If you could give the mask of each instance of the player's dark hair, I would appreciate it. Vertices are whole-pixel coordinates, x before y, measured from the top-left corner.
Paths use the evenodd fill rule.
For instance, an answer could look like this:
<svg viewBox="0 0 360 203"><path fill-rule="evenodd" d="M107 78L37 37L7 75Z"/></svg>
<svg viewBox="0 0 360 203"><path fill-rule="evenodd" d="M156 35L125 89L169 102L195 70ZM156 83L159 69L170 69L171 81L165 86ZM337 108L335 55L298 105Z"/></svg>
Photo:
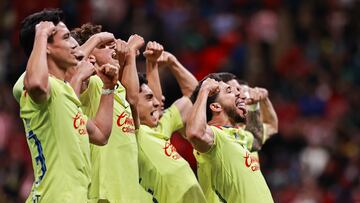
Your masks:
<svg viewBox="0 0 360 203"><path fill-rule="evenodd" d="M219 73L212 73L206 76L202 79L194 90L190 98L190 99L194 104L198 96L202 83L208 78L214 79L214 80L219 82L222 81L220 77L219 78ZM206 111L207 120L209 121L210 120L212 116L212 112L210 108L210 104L215 102L219 94L220 93L217 93L207 98Z"/></svg>
<svg viewBox="0 0 360 203"><path fill-rule="evenodd" d="M147 81L146 74L144 73L138 72L139 83L140 89L139 87L139 92L143 91L142 90L141 87L144 83L145 84L147 85L148 83L148 79Z"/></svg>
<svg viewBox="0 0 360 203"><path fill-rule="evenodd" d="M32 51L34 43L36 27L36 25L42 21L48 21L52 22L55 26L60 22L64 21L63 13L61 10L57 9L44 9L44 10L32 14L28 16L21 22L19 38L20 44L24 50L25 54L29 57ZM51 35L48 39L48 42L51 43L53 42L53 38Z"/></svg>
<svg viewBox="0 0 360 203"><path fill-rule="evenodd" d="M235 75L231 73L227 72L220 72L222 73L218 73L218 77L220 77L221 81L225 82L226 83L232 80L236 80L240 85L248 85L248 83L247 82L240 79Z"/></svg>
<svg viewBox="0 0 360 203"><path fill-rule="evenodd" d="M90 37L102 31L102 26L100 25L94 25L90 23L85 23L87 24L83 24L80 28L76 28L71 31L71 34L74 39L80 44L78 45L83 45Z"/></svg>

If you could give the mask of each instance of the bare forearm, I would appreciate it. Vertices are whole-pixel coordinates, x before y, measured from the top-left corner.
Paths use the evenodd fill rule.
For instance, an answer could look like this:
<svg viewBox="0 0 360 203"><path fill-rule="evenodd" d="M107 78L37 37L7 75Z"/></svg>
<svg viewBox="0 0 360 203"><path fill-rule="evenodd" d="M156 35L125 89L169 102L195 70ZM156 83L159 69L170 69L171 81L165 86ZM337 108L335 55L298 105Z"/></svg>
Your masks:
<svg viewBox="0 0 360 203"><path fill-rule="evenodd" d="M261 101L260 104L260 109L263 123L267 125L268 127L266 134L267 138L277 133L278 131L278 119L276 113L270 100L268 99L270 98L266 98L266 99Z"/></svg>
<svg viewBox="0 0 360 203"><path fill-rule="evenodd" d="M72 77L69 83L70 83L71 86L78 97L80 97L81 93L82 83L82 79L79 77L75 75L75 76Z"/></svg>
<svg viewBox="0 0 360 203"><path fill-rule="evenodd" d="M80 49L83 53L84 54L84 58L87 58L91 53L95 47L99 44L101 40L95 35L94 35L90 37L84 44L80 46Z"/></svg>
<svg viewBox="0 0 360 203"><path fill-rule="evenodd" d="M48 78L49 74L48 71L46 47L47 45L47 35L45 34L37 33L35 38L33 50L31 54L26 68L26 72L24 82L25 87L29 92L30 96L37 96L37 94L42 94L48 91Z"/></svg>
<svg viewBox="0 0 360 203"><path fill-rule="evenodd" d="M123 70L121 81L122 85L125 87L126 91L126 98L129 103L135 107L136 107L138 101L139 87L139 82L137 73L136 62L136 52L128 55L125 62L125 66Z"/></svg>
<svg viewBox="0 0 360 203"><path fill-rule="evenodd" d="M193 91L196 87L198 85L198 81L197 80L192 73L185 68L177 59L170 67L170 70L176 79L179 85L183 95L186 96L190 97Z"/></svg>
<svg viewBox="0 0 360 203"><path fill-rule="evenodd" d="M153 62L148 60L146 62L146 74L149 86L153 92L155 96L158 101L162 101L162 92L160 80L159 75L157 62Z"/></svg>
<svg viewBox="0 0 360 203"><path fill-rule="evenodd" d="M246 121L246 126L245 130L249 131L250 132L254 135L254 141L253 150L259 150L261 147L264 134L264 131L263 126L261 121L260 112L259 110L254 110L256 111L249 111L247 112Z"/></svg>
<svg viewBox="0 0 360 203"><path fill-rule="evenodd" d="M205 91L200 91L197 99L194 104L187 120L186 127L186 132L189 137L195 137L204 135L206 131L207 122L206 111L206 105L209 92Z"/></svg>
<svg viewBox="0 0 360 203"><path fill-rule="evenodd" d="M94 139L100 139L106 141L107 141L110 135L112 127L113 111L113 103L114 101L113 94L110 94L106 95L102 95L100 101L99 107L95 117L93 121L98 129L99 129L101 133L100 135L95 135L98 136Z"/></svg>

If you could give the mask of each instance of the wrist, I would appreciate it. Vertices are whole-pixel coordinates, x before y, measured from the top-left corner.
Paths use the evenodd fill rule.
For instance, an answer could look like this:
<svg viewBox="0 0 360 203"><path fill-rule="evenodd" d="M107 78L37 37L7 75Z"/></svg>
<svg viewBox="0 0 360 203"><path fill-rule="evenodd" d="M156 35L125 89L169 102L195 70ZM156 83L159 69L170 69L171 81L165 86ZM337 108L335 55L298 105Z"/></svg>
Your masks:
<svg viewBox="0 0 360 203"><path fill-rule="evenodd" d="M101 43L102 42L101 37L95 34L96 35L92 35L89 39L93 41L95 41L93 42L97 45Z"/></svg>
<svg viewBox="0 0 360 203"><path fill-rule="evenodd" d="M201 87L199 91L199 94L204 95L202 96L206 96L209 95L210 91L210 89L202 87Z"/></svg>
<svg viewBox="0 0 360 203"><path fill-rule="evenodd" d="M102 88L101 93L103 95L109 95L114 93L115 89L110 89Z"/></svg>
<svg viewBox="0 0 360 203"><path fill-rule="evenodd" d="M46 39L47 40L49 36L48 33L47 33L44 31L39 31L38 33L37 31L35 37L40 38Z"/></svg>
<svg viewBox="0 0 360 203"><path fill-rule="evenodd" d="M146 58L146 62L152 65L156 65L157 63L157 59Z"/></svg>

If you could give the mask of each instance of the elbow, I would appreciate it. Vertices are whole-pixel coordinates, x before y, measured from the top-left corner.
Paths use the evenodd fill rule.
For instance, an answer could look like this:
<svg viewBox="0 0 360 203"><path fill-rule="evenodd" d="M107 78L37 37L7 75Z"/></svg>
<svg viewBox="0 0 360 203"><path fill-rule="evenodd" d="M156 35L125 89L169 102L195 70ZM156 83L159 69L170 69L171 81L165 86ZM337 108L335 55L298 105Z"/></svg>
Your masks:
<svg viewBox="0 0 360 203"><path fill-rule="evenodd" d="M278 121L276 118L276 122L274 124L274 134L277 134L278 132Z"/></svg>
<svg viewBox="0 0 360 203"><path fill-rule="evenodd" d="M104 139L100 141L98 145L100 146L104 146L108 143L108 139Z"/></svg>
<svg viewBox="0 0 360 203"><path fill-rule="evenodd" d="M24 86L27 91L35 94L39 94L46 93L48 88L48 84L43 81L37 80L33 80L26 78L25 78L24 82Z"/></svg>
<svg viewBox="0 0 360 203"><path fill-rule="evenodd" d="M98 145L103 146L107 144L112 132L112 128L111 130L112 127L108 127L110 128L108 129L103 130L100 137L98 138L101 138L97 141L99 142Z"/></svg>
<svg viewBox="0 0 360 203"><path fill-rule="evenodd" d="M97 141L96 145L101 146L105 146L108 142L109 136L110 138L110 133L108 134L104 134L106 135L102 136L102 138Z"/></svg>
<svg viewBox="0 0 360 203"><path fill-rule="evenodd" d="M201 133L197 130L191 128L187 128L186 131L186 136L189 141L189 142L193 143L201 137Z"/></svg>
<svg viewBox="0 0 360 203"><path fill-rule="evenodd" d="M272 135L279 133L278 132L278 124L277 120L271 125L270 126L269 134Z"/></svg>

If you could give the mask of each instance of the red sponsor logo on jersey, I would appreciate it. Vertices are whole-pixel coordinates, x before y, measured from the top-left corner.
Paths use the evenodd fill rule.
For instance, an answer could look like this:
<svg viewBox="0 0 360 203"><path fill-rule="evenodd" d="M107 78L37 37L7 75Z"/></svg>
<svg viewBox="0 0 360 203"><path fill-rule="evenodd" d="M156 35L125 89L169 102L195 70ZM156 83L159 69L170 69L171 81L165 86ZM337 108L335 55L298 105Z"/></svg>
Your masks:
<svg viewBox="0 0 360 203"><path fill-rule="evenodd" d="M86 126L86 122L84 118L83 118L81 113L79 111L75 116L74 118L73 116L73 125L74 129L76 129L80 135L84 135L87 134Z"/></svg>
<svg viewBox="0 0 360 203"><path fill-rule="evenodd" d="M253 171L259 170L260 169L259 162L258 158L254 156L253 156L248 152L247 151L245 157L244 155L245 161L245 166L249 168Z"/></svg>
<svg viewBox="0 0 360 203"><path fill-rule="evenodd" d="M164 149L163 147L165 155L175 160L180 159L181 157L177 152L175 147L168 141L166 141L165 144Z"/></svg>
<svg viewBox="0 0 360 203"><path fill-rule="evenodd" d="M117 123L116 121L117 126L121 128L121 130L125 133L135 133L134 122L132 118L129 118L129 114L122 112L121 114L117 116Z"/></svg>

